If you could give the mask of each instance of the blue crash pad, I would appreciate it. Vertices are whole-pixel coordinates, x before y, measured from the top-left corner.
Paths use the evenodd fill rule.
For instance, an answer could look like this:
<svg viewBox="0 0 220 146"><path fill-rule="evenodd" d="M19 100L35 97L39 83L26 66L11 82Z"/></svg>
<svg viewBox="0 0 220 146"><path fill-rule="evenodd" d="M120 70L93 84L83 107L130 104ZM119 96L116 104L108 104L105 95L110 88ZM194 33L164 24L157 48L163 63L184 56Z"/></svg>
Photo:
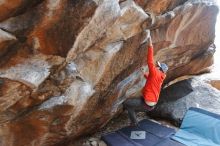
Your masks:
<svg viewBox="0 0 220 146"><path fill-rule="evenodd" d="M188 146L220 146L220 115L215 114L201 109L195 108L190 108L185 115L179 131L171 138L182 143Z"/></svg>
<svg viewBox="0 0 220 146"><path fill-rule="evenodd" d="M102 136L102 140L105 141L108 146L184 146L184 145L175 141L169 138L175 134L175 130L171 128L166 127L159 124L145 119L140 122L139 123L140 127L139 128L135 127L126 127L119 130L115 132L108 134ZM143 139L131 139L131 133L135 131L141 131L145 132L145 138Z"/></svg>

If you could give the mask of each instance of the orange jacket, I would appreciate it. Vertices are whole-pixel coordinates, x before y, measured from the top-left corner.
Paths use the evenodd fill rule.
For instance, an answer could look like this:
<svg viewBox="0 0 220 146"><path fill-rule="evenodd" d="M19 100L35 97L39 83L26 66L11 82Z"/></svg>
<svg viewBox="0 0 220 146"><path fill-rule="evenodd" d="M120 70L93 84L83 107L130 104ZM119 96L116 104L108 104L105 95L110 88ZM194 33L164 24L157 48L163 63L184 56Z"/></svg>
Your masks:
<svg viewBox="0 0 220 146"><path fill-rule="evenodd" d="M162 83L166 76L163 72L158 69L154 64L153 55L153 48L151 45L148 49L147 62L149 70L149 74L145 74L144 76L147 80L144 87L142 91L145 101L150 102L158 102L160 92Z"/></svg>

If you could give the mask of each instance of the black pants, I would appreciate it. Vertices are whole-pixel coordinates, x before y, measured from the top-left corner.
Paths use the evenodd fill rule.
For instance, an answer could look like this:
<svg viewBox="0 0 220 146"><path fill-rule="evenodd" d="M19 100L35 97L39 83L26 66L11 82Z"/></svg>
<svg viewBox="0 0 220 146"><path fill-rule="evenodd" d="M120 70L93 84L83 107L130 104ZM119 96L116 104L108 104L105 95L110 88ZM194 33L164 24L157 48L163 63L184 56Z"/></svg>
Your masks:
<svg viewBox="0 0 220 146"><path fill-rule="evenodd" d="M132 123L132 124L137 125L138 123L138 121L137 121L135 112L137 111L142 112L148 112L154 109L155 106L148 106L144 101L143 97L139 97L141 98L134 98L128 99L123 103L124 109L126 109L128 112L129 117Z"/></svg>

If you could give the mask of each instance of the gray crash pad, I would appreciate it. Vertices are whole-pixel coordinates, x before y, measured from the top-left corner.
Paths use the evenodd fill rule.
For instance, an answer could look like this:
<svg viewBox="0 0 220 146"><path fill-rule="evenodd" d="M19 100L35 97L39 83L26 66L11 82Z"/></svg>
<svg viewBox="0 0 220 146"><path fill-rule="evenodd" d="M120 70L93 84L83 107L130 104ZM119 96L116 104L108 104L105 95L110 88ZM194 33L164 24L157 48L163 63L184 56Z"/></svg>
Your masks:
<svg viewBox="0 0 220 146"><path fill-rule="evenodd" d="M146 119L139 122L140 127L131 127L131 126L123 128L115 132L110 133L102 136L102 140L105 141L108 146L169 146L184 146L184 145L169 138L171 137L175 134L175 130L171 128L166 127Z"/></svg>

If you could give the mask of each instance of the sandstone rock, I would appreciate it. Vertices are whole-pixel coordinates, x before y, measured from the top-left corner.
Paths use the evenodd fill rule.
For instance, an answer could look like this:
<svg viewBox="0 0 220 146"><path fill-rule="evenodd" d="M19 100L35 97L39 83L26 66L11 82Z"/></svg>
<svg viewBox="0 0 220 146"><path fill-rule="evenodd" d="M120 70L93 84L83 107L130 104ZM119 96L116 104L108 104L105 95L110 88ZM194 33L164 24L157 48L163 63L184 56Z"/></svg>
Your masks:
<svg viewBox="0 0 220 146"><path fill-rule="evenodd" d="M152 14L160 16L159 15L164 13L165 13L165 12L173 10L174 8L185 3L188 0L134 0L136 4L140 6L145 11ZM126 0L120 0L120 2L124 2Z"/></svg>
<svg viewBox="0 0 220 146"><path fill-rule="evenodd" d="M1 79L0 88L0 97L1 95L0 102L0 115L1 115L0 119L0 123L4 122L12 118L14 114L13 112L8 110L8 109L12 106L17 102L23 98L27 98L29 97L31 93L29 88L26 86L20 83L15 81L11 81L6 79ZM24 102L23 104L29 104ZM18 111L13 111L16 112Z"/></svg>
<svg viewBox="0 0 220 146"><path fill-rule="evenodd" d="M66 56L67 53L73 44L79 32L84 26L90 22L89 19L93 14L96 8L96 4L91 0L84 0L80 1L80 0L75 1L67 0L61 1L63 0L46 0L41 5L38 10L38 14L40 18L30 35L28 39L29 44L33 45L35 51L40 52L45 54L56 55Z"/></svg>
<svg viewBox="0 0 220 146"><path fill-rule="evenodd" d="M156 117L162 117L168 119L170 119L175 124L179 126L180 125L186 111L191 107L196 107L204 109L209 111L212 112L220 114L220 107L219 109L220 101L219 97L220 95L220 91L219 91L208 84L195 78L192 79L184 80L175 84L170 86L161 92L160 99L160 100L156 108L151 112L151 116Z"/></svg>
<svg viewBox="0 0 220 146"><path fill-rule="evenodd" d="M210 83L211 85L219 90L220 90L220 80L212 80Z"/></svg>
<svg viewBox="0 0 220 146"><path fill-rule="evenodd" d="M12 0L10 1L1 1L0 4L0 21L7 19L7 18L15 16L21 13L27 9L29 9L37 4L43 0L34 0L30 1L26 0Z"/></svg>
<svg viewBox="0 0 220 146"><path fill-rule="evenodd" d="M38 17L37 11L38 7L35 7L31 10L33 11L29 11L17 16L13 17L11 17L1 22L0 23L0 28L15 35L18 39L22 42L26 41L27 37L27 33L33 29L34 25L36 25L39 15Z"/></svg>
<svg viewBox="0 0 220 146"><path fill-rule="evenodd" d="M115 1L104 0L99 6L96 11L93 17L90 22L80 33L76 39L76 41L75 41L72 49L68 52L67 59L68 62L76 58L76 54L79 54L85 51L90 47L96 43L97 43L97 40L101 39L104 34L106 33L106 29L112 25L120 15L120 9L119 4ZM108 16L108 17L105 16L109 15Z"/></svg>
<svg viewBox="0 0 220 146"><path fill-rule="evenodd" d="M168 64L170 69L167 76L166 82L181 76L201 73L205 69L212 64L213 49L208 47L212 44L214 37L214 26L218 9L216 5L211 1L204 0L188 1L182 5L177 1L168 1L159 9L160 5L157 5L153 11L157 12L156 16L144 12L143 6L139 6L131 0L124 1L110 0L54 0L45 0L26 12L25 8L22 13L23 14L6 20L0 24L0 28L15 35L19 39L19 44L12 48L11 52L1 58L0 77L8 84L3 84L2 88L8 88L1 95L2 102L0 102L2 109L0 113L1 117L0 132L0 145L22 146L39 145L43 146L52 145L63 145L64 141L74 140L82 135L94 132L99 128L104 126L121 108L121 104L127 97L139 96L145 81L139 70L141 66L146 68L146 39L150 30L151 32L155 49L155 60L159 60Z"/></svg>
<svg viewBox="0 0 220 146"><path fill-rule="evenodd" d="M16 37L0 29L0 57L6 53L8 51L8 47L16 42L17 38L16 40Z"/></svg>
<svg viewBox="0 0 220 146"><path fill-rule="evenodd" d="M3 70L0 69L0 77L2 78L6 78L8 79L17 81L22 83L25 84L31 88L35 88L40 87L38 86L49 77L50 73L50 69L51 69L53 65L59 64L63 64L62 63L63 60L61 58L57 60L59 62L50 62L54 64L51 64L47 61L51 58L48 56L38 55L28 59L23 59L22 63L11 67ZM55 61L55 60L56 59L52 60Z"/></svg>
<svg viewBox="0 0 220 146"><path fill-rule="evenodd" d="M196 78L199 78L199 80L203 81L209 84L213 87L219 90L220 90L220 83L219 72L216 72L211 69L211 71L205 74L200 75Z"/></svg>
<svg viewBox="0 0 220 146"><path fill-rule="evenodd" d="M36 105L46 100L49 96L55 95L59 92L59 88L55 87L50 81L46 81L48 77L54 68L59 65L63 63L63 59L59 57L46 56L42 55L37 55L30 58L20 58L16 65L8 67L9 66L2 67L0 71L0 77L2 82L1 85L1 109L0 113L1 117L0 121L10 120L14 118L23 112ZM12 63L12 60L8 61ZM18 57L17 59L13 58L18 61Z"/></svg>
<svg viewBox="0 0 220 146"><path fill-rule="evenodd" d="M21 41L28 40L28 44L32 45L35 52L39 52L47 54L66 56L67 53L73 44L78 34L84 26L88 23L90 18L93 14L97 6L92 0L73 1L69 0L62 1L58 0L54 1L55 0L45 0L32 9L32 11L27 11L21 15L16 16L6 20L0 23L0 28L4 29L17 35Z"/></svg>
<svg viewBox="0 0 220 146"><path fill-rule="evenodd" d="M213 87L219 90L220 90L220 82L219 73L217 72L212 72L214 70L211 70L211 72L204 74L200 75L199 76L198 78L203 81L209 84Z"/></svg>
<svg viewBox="0 0 220 146"><path fill-rule="evenodd" d="M167 62L168 66L172 66L169 71L169 72L173 72L172 79L173 79L184 74L194 74L196 69L198 74L200 72L205 68L206 68L212 64L212 57L214 52L213 49L208 47L212 44L212 40L203 38L214 38L214 30L210 31L205 31L208 29L199 29L205 23L208 25L205 25L211 29L214 29L214 26L212 22L216 22L216 18L213 18L210 22L206 23L205 19L200 19L201 17L206 18L218 12L218 9L213 5L209 5L209 8L205 5L210 2L204 1L201 3L195 1L192 2L187 2L182 6L177 7L172 11L176 14L173 20L168 24L153 31L152 33L153 39L156 43L155 44L155 50L159 50L156 55L156 58L162 62ZM195 51L197 48L203 48L199 52ZM191 30L190 26L195 26L193 30ZM173 60L168 58L172 56ZM189 63L191 65L182 65ZM168 79L171 75L168 73ZM165 51L170 49L173 51ZM186 34L189 37L185 37ZM173 71L177 69L179 71ZM177 57L178 59L173 59ZM178 62L174 61L178 60ZM185 70L186 72L182 71Z"/></svg>
<svg viewBox="0 0 220 146"><path fill-rule="evenodd" d="M165 12L169 11L173 9L177 6L182 4L188 0L135 0L139 3L142 2L142 5L145 11L150 12L156 14L161 14Z"/></svg>

